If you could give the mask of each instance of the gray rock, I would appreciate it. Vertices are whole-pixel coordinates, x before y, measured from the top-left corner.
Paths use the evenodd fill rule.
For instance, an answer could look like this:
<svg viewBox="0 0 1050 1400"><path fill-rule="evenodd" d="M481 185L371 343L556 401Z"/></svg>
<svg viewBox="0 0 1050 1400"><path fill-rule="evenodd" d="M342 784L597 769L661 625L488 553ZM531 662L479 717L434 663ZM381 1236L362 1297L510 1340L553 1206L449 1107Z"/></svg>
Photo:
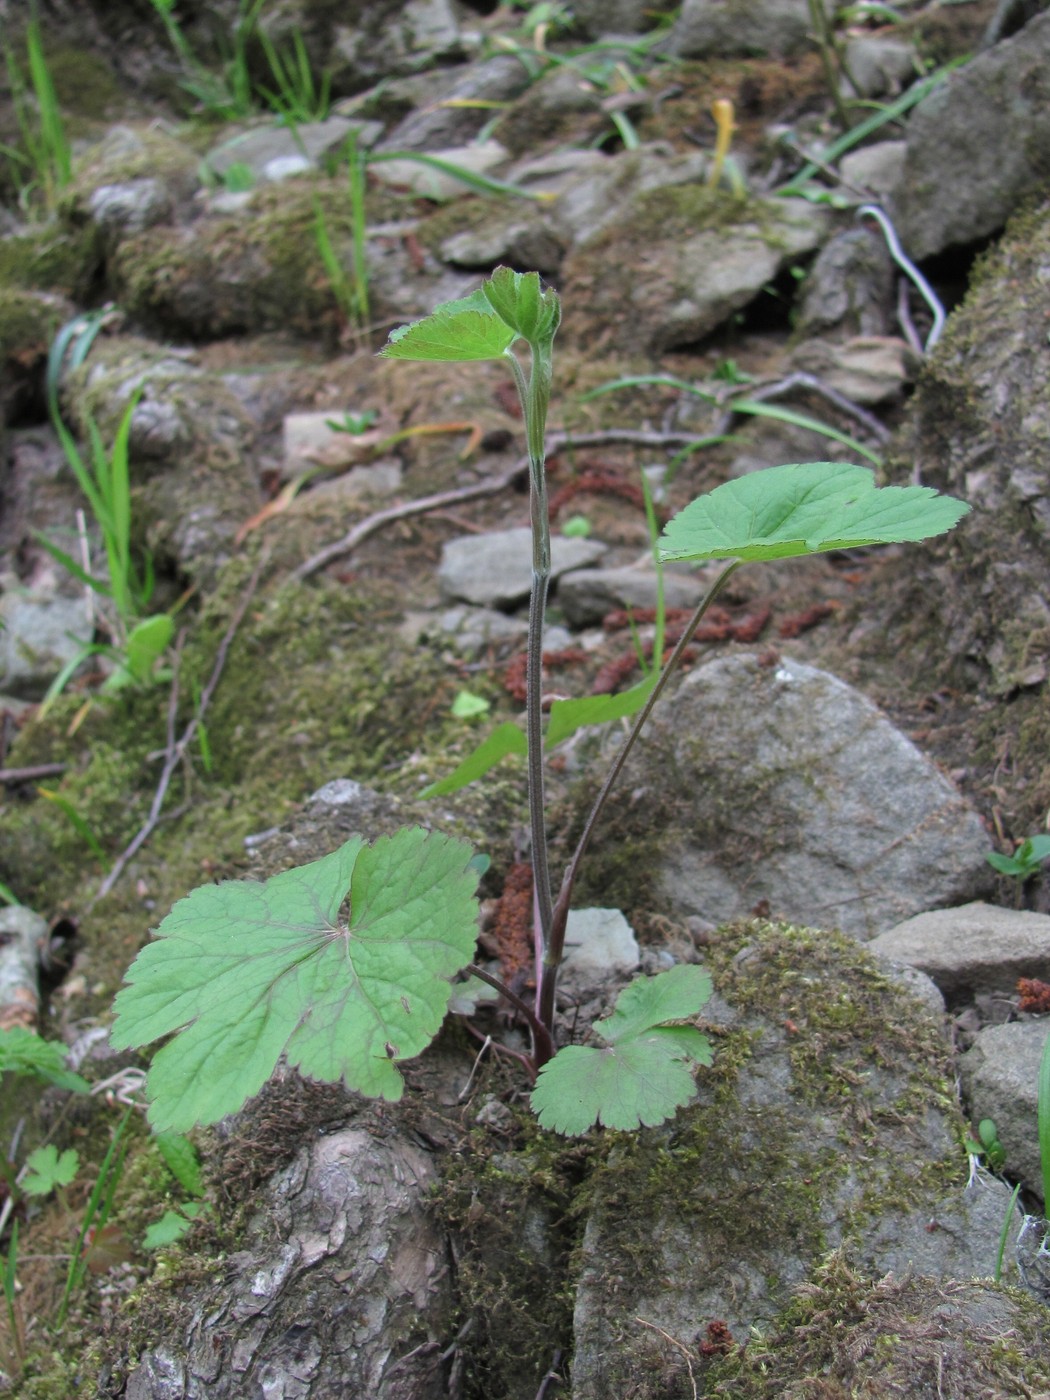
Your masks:
<svg viewBox="0 0 1050 1400"><path fill-rule="evenodd" d="M736 1340L767 1330L794 1286L810 1280L832 1248L867 1278L916 1275L944 1279L986 1275L993 1269L1010 1193L1004 1183L980 1178L967 1190L967 1165L958 1145L962 1116L951 1104L951 1061L940 1018L893 980L850 939L753 922L715 931L704 951L720 998L704 1009L716 1045L713 1065L698 1076L699 1100L671 1124L614 1147L590 1181L592 1212L584 1229L574 1322L573 1400L598 1400L635 1393L653 1369L654 1327L695 1351L712 1319L725 1321Z"/></svg>
<svg viewBox="0 0 1050 1400"><path fill-rule="evenodd" d="M1014 992L1019 976L1050 980L1050 916L975 902L951 909L940 909L921 913L880 934L870 945L873 950L922 970L934 980L948 998L957 1003L988 992Z"/></svg>
<svg viewBox="0 0 1050 1400"><path fill-rule="evenodd" d="M173 208L169 193L163 183L155 178L145 177L121 183L101 185L91 194L88 204L90 214L107 239L114 241L122 234L140 232L144 229L168 221L172 214Z"/></svg>
<svg viewBox="0 0 1050 1400"><path fill-rule="evenodd" d="M382 183L408 189L421 196L438 201L445 201L467 192L468 186L457 176L406 157L382 162L371 167L371 174ZM497 141L489 140L484 142L452 147L427 150L427 154L460 168L471 174L484 174L494 171L509 159L509 151Z"/></svg>
<svg viewBox="0 0 1050 1400"><path fill-rule="evenodd" d="M286 126L267 124L232 137L212 149L205 158L207 168L221 180L235 164L245 164L251 169L256 182L278 181L308 169L316 169L325 156L338 152L352 131L356 131L359 144L365 148L375 143L382 130L380 123L355 121L334 114L324 121L299 124L293 130Z"/></svg>
<svg viewBox="0 0 1050 1400"><path fill-rule="evenodd" d="M768 53L787 55L806 50L811 44L812 27L806 0L684 0L673 30L661 49L678 58L724 57Z"/></svg>
<svg viewBox="0 0 1050 1400"><path fill-rule="evenodd" d="M959 1058L959 1071L965 1100L973 1122L989 1117L996 1123L999 1139L1006 1153L1005 1170L1041 1199L1043 1195L1041 1163L1037 1129L1037 1096L1041 1058L1050 1028L1046 1019L1042 1018L986 1027L980 1031L972 1047Z"/></svg>
<svg viewBox="0 0 1050 1400"><path fill-rule="evenodd" d="M848 40L845 50L845 63L854 84L844 80L841 87L843 94L848 97L856 93L868 98L898 94L904 85L920 71L916 51L911 45L896 39L872 35L860 35Z"/></svg>
<svg viewBox="0 0 1050 1400"><path fill-rule="evenodd" d="M503 609L513 608L529 595L532 563L531 531L526 527L451 540L444 546L437 580L443 597ZM606 546L596 541L554 535L551 542L551 576L554 581L568 570L580 568L598 560L606 552Z"/></svg>
<svg viewBox="0 0 1050 1400"><path fill-rule="evenodd" d="M328 62L335 90L361 90L394 75L415 73L439 63L458 60L464 56L462 37L449 0L354 0L353 4L337 7L338 21L331 32Z"/></svg>
<svg viewBox="0 0 1050 1400"><path fill-rule="evenodd" d="M802 200L746 200L734 220L716 193L695 185L684 197L675 190L657 189L647 196L634 197L596 236L570 254L565 263L563 293L574 314L565 331L589 343L600 335L625 349L660 352L696 342L714 330L734 312L748 305L778 274L801 257L816 250L826 232L827 214ZM609 247L616 247L615 261L609 257Z"/></svg>
<svg viewBox="0 0 1050 1400"><path fill-rule="evenodd" d="M892 326L894 274L893 264L882 236L870 228L853 228L835 234L819 252L805 278L799 310L798 331L806 337L831 331L841 335L883 336Z"/></svg>
<svg viewBox="0 0 1050 1400"><path fill-rule="evenodd" d="M918 480L968 500L974 509L950 540L935 541L900 566L909 581L910 595L898 590L892 601L896 615L913 607L931 610L933 616L917 638L917 648L950 661L957 681L972 692L976 676L996 695L1023 693L1025 702L1050 714L1045 683L1050 673L1050 358L1047 352L1046 269L1050 261L1050 205L1045 201L1019 216L984 266L966 301L950 315L946 331L920 378L907 427L899 440L899 459L912 464ZM1039 739L1030 748L1030 785L1041 786L1047 745ZM1025 721L1033 735L1045 732L1045 722L1032 715Z"/></svg>
<svg viewBox="0 0 1050 1400"><path fill-rule="evenodd" d="M708 169L708 157L701 153L668 156L664 150L644 148L588 160L570 167L571 179L553 206L558 223L575 242L585 242L625 218L633 202L654 191L703 181ZM541 175L537 182L546 188Z"/></svg>
<svg viewBox="0 0 1050 1400"><path fill-rule="evenodd" d="M27 587L7 575L0 582L0 689L22 697L40 699L65 665L74 659L92 639L92 627L88 604L82 592L69 596L60 591L57 579L52 572Z"/></svg>
<svg viewBox="0 0 1050 1400"><path fill-rule="evenodd" d="M440 85L428 76L428 101L413 104L413 110L391 129L379 144L379 150L391 152L404 149L437 153L441 148L469 144L491 118L491 109L469 105L476 102L510 102L529 86L529 77L525 67L511 56L500 55L441 76Z"/></svg>
<svg viewBox="0 0 1050 1400"><path fill-rule="evenodd" d="M571 8L574 21L574 32L579 31L583 36L594 39L601 37L624 35L635 35L648 31L652 25L652 7L647 0L574 0Z"/></svg>
<svg viewBox="0 0 1050 1400"><path fill-rule="evenodd" d="M904 340L888 336L858 336L838 345L819 338L803 341L790 356L791 367L815 376L854 403L862 405L875 405L896 399L913 376L912 368L917 358Z"/></svg>
<svg viewBox="0 0 1050 1400"><path fill-rule="evenodd" d="M621 911L617 909L585 908L570 911L566 927L565 947L566 953L559 978L559 985L564 988L592 988L604 985L616 976L633 972L639 967L640 949L632 929Z"/></svg>
<svg viewBox="0 0 1050 1400"><path fill-rule="evenodd" d="M656 608L658 588L655 571L649 566L582 570L568 573L559 580L558 601L570 625L579 628L599 622L610 611L622 608ZM664 578L665 605L670 608L695 607L699 601L700 589L696 577L665 567Z"/></svg>
<svg viewBox="0 0 1050 1400"><path fill-rule="evenodd" d="M1046 79L1050 69L1050 14L1043 14L1026 25L1020 33L983 53L953 73L916 108L909 119L904 177L893 201L898 232L913 259L924 259L952 247L969 244L999 230L1024 198L1044 185L1050 175L1050 96Z"/></svg>
<svg viewBox="0 0 1050 1400"><path fill-rule="evenodd" d="M907 147L905 141L883 141L849 152L843 156L840 165L843 181L851 187L866 190L870 196L880 201L891 201L904 176Z"/></svg>
<svg viewBox="0 0 1050 1400"><path fill-rule="evenodd" d="M670 913L701 916L713 923L741 916L764 899L777 915L818 927L835 926L865 939L934 904L972 899L990 885L990 872L983 858L989 841L978 815L955 789L869 701L836 677L786 657L770 668L746 653L714 659L687 676L667 704L658 705L640 738L622 786L636 795L639 823L654 803L680 815L662 839L657 885Z"/></svg>
<svg viewBox="0 0 1050 1400"><path fill-rule="evenodd" d="M440 249L443 260L453 266L488 271L500 264L530 268L549 278L558 272L567 244L548 215L540 210L523 209L516 204L503 209L493 209L480 228L460 231L443 240Z"/></svg>

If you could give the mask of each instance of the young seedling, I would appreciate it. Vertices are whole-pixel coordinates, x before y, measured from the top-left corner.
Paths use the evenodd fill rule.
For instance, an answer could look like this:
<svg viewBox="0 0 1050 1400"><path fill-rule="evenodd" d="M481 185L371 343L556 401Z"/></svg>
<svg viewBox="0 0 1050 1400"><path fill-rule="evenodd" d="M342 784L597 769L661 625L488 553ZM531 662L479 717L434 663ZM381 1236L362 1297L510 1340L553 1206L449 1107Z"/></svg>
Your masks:
<svg viewBox="0 0 1050 1400"><path fill-rule="evenodd" d="M173 1036L153 1059L147 1086L155 1129L175 1132L232 1113L263 1086L281 1057L308 1076L393 1101L403 1093L399 1063L420 1053L437 1033L449 1007L452 979L465 970L496 989L522 1016L531 1031L532 1104L543 1127L578 1135L596 1124L627 1130L664 1121L692 1097L694 1068L710 1063L711 1046L692 1022L712 991L708 973L688 964L631 983L621 992L611 1013L594 1026L595 1043L555 1050L555 997L573 888L596 824L636 737L704 614L732 574L748 560L771 560L938 535L954 526L969 507L921 486L876 488L870 469L839 463L804 463L757 472L700 497L670 522L658 544L661 559L727 562L700 602L668 662L624 694L555 702L545 729L541 691L542 638L551 559L544 451L560 302L538 277L500 267L479 291L393 332L383 353L390 358L431 361L499 361L511 372L522 403L529 464L532 564L524 734L513 721L500 725L433 793L454 791L509 754L525 755L534 889L535 1003L530 1006L486 970L475 967L477 859L463 841L409 827L369 844L360 835L326 857L260 882L240 881L201 887L176 905L130 968L116 1002L112 1044L121 1049ZM601 788L557 891L551 881L545 814L543 751L583 726L631 717L634 722Z"/></svg>

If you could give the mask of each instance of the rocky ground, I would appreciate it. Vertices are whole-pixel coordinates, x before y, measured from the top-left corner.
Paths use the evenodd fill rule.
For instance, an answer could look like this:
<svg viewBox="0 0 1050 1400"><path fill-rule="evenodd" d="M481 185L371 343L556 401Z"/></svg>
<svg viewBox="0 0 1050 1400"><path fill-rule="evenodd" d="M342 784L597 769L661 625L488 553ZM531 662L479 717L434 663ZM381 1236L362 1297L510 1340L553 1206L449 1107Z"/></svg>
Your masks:
<svg viewBox="0 0 1050 1400"><path fill-rule="evenodd" d="M1 1384L22 1397L380 1397L1013 1396L1050 1390L1043 1185L1035 1111L1050 970L1050 884L997 875L985 860L1047 830L1050 493L1048 478L1050 13L1008 2L859 8L826 20L803 0L688 0L662 21L636 0L556 6L267 0L250 26L233 0L179 7L42 1L40 33L73 157L68 172L41 150L22 8L0 0L0 34L10 59L0 121L0 193L0 892L0 1024L30 1026L66 1046L92 1097L8 1074L0 1130L12 1173L45 1141L80 1152L81 1173L58 1192L2 1206L10 1305L0 1323ZM529 569L524 434L510 376L498 364L409 364L375 358L390 328L474 290L498 264L538 271L562 296L548 452L556 571L544 673L554 695L630 685L657 597L641 474L664 517L715 485L771 463L847 460L966 499L972 513L944 540L747 567L734 577L634 756L575 902L618 911L614 978L580 948L563 987L563 1039L579 1036L629 971L703 962L716 981L703 1026L717 1048L696 1103L663 1128L561 1139L535 1128L515 1061L475 1055L481 1038L519 1033L483 1011L406 1066L406 1097L387 1106L282 1072L244 1111L197 1135L205 1210L176 1246L144 1250L145 1230L185 1196L134 1109L109 1224L78 1241L95 1174L148 1060L108 1048L113 994L149 930L195 885L271 874L411 821L468 838L486 855L484 952L509 966L527 818L516 759L454 797L421 799L497 722L519 715ZM134 558L156 578L123 612L76 571L105 573L103 540L47 409L51 390L83 454L126 435ZM556 859L569 854L611 740L584 730L551 755L549 815ZM311 69L294 122L280 120L268 44ZM144 616L173 619L128 686L112 681ZM668 609L693 608L703 577L674 565L664 575ZM58 1326L70 1249L90 1267ZM994 1120L1003 1156L964 1145L983 1119ZM464 690L489 707L473 719L452 712Z"/></svg>

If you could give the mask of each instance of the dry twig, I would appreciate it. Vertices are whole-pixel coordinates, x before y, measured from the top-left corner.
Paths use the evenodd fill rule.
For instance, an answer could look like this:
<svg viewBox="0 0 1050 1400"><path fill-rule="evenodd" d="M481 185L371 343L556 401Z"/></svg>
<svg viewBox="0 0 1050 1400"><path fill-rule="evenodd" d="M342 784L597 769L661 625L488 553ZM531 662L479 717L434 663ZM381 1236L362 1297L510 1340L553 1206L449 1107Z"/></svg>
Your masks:
<svg viewBox="0 0 1050 1400"><path fill-rule="evenodd" d="M259 559L218 648L211 675L201 694L194 714L180 737L175 738L175 724L179 695L178 688L179 658L185 633L181 633L176 644L176 658L167 718L167 737L164 766L146 820L128 845L117 858L88 907L92 907L110 892L129 862L152 834L159 822L162 808L173 775L191 743L219 683L231 645L257 587L267 556L263 555Z"/></svg>

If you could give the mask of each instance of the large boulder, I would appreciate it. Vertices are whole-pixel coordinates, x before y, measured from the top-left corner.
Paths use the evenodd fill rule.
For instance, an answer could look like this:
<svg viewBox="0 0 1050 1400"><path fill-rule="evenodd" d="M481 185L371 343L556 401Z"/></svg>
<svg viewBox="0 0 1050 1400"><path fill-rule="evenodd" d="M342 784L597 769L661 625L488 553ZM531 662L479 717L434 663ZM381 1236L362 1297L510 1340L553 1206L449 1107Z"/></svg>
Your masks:
<svg viewBox="0 0 1050 1400"><path fill-rule="evenodd" d="M613 842L629 839L620 823L639 824L633 839L653 842L656 890L669 911L716 922L744 915L762 901L779 916L868 938L931 905L961 902L989 885L990 874L983 858L990 841L977 815L955 788L872 703L836 676L786 657L769 666L751 652L711 660L686 677L672 697L657 707L637 745L622 785L634 800L621 808L609 829Z"/></svg>
<svg viewBox="0 0 1050 1400"><path fill-rule="evenodd" d="M917 107L909 120L905 169L892 201L899 233L912 258L923 259L951 247L970 244L1000 230L1024 198L1042 188L1050 178L1050 13L1031 20L1019 33L982 54L952 74Z"/></svg>

